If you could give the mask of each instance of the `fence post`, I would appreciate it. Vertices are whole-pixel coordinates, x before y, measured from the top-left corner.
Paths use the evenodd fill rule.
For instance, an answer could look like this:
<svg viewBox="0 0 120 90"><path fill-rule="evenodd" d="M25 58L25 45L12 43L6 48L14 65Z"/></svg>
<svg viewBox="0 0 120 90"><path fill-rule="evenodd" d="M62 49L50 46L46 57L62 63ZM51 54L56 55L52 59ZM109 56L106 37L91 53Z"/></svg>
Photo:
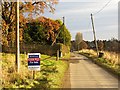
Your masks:
<svg viewBox="0 0 120 90"><path fill-rule="evenodd" d="M59 50L57 50L57 55L56 60L59 60Z"/></svg>

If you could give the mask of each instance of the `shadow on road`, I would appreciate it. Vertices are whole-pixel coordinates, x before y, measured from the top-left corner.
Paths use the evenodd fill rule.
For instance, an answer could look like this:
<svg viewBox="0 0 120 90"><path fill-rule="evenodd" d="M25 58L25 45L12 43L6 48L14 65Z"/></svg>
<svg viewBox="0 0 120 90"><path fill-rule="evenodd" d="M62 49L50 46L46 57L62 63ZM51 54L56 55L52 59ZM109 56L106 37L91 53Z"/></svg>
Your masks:
<svg viewBox="0 0 120 90"><path fill-rule="evenodd" d="M69 63L75 63L75 64L80 62L78 61L80 60L70 60Z"/></svg>

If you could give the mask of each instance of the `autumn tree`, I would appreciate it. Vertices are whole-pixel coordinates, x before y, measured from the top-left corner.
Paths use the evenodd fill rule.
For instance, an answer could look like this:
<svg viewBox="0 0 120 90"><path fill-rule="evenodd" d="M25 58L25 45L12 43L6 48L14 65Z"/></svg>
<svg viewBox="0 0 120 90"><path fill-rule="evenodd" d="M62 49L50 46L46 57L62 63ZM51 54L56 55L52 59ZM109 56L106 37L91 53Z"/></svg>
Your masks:
<svg viewBox="0 0 120 90"><path fill-rule="evenodd" d="M15 3L13 2L2 2L2 27L3 25L2 30L2 38L3 40L2 41L4 45L8 45L8 41L13 41L11 40L15 41L13 40L15 36L15 31L14 33L15 29L14 31L15 27L14 28L15 24L15 20L14 22L15 18Z"/></svg>
<svg viewBox="0 0 120 90"><path fill-rule="evenodd" d="M83 40L79 45L79 49L81 50L82 49L87 49L88 47L87 43Z"/></svg>
<svg viewBox="0 0 120 90"><path fill-rule="evenodd" d="M66 27L65 28L65 24L64 26L61 21L57 20L53 20L48 18L42 17L38 18L36 20L32 20L32 22L27 23L26 27L27 25L27 27L24 31L24 39L26 43L29 43L35 41L35 42L39 42L41 44L46 44L51 45L55 42L56 43L62 43L68 46L70 46L71 37L70 33Z"/></svg>
<svg viewBox="0 0 120 90"><path fill-rule="evenodd" d="M104 45L103 41L99 41L101 40L97 41L98 43L98 48L101 52L102 49L103 51Z"/></svg>
<svg viewBox="0 0 120 90"><path fill-rule="evenodd" d="M47 44L51 45L55 38L58 32L59 27L60 27L59 23L58 23L55 21L51 19L43 17L39 17L41 18L37 18L37 19L32 21L32 22L27 23L27 25L25 26L27 26L25 30L24 31L24 41L27 43L34 42L38 42L42 44Z"/></svg>
<svg viewBox="0 0 120 90"><path fill-rule="evenodd" d="M8 45L8 41L12 42L13 43L15 42L14 37L15 39L15 25L16 25L15 21L15 17L16 13L15 12L16 6L16 2L9 2L11 1L5 2L3 1L1 5L2 5L2 33L3 31L2 36L3 37L2 41L4 45ZM24 15L27 11L28 16L31 17L34 15L32 14L37 15L41 15L41 13L44 13L44 9L47 8L50 12L54 12L54 10L55 10L53 6L56 4L58 4L56 3L59 1L55 0L41 1L37 2L32 0L30 2L26 2L24 1L19 3L20 5L19 9L20 11L20 23L19 21L20 25L20 40L22 41L23 32L23 28L25 24L27 21L24 17Z"/></svg>

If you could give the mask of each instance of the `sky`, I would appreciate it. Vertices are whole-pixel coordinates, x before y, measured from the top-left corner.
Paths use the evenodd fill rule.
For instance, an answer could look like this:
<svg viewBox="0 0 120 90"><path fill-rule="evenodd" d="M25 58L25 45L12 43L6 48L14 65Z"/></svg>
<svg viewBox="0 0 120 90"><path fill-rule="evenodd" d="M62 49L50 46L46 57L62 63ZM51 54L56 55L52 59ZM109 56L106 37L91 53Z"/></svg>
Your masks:
<svg viewBox="0 0 120 90"><path fill-rule="evenodd" d="M44 16L53 19L62 19L63 15L65 18L65 24L71 34L72 38L72 40L75 40L75 36L77 32L81 32L83 35L83 39L87 41L91 41L94 40L92 29L91 21L91 17L90 14L93 13L93 17L94 21L96 36L97 40L111 40L109 39L114 38L118 39L118 4L119 0L86 0L59 0L59 2L56 6L55 4L55 10L54 14L50 13L46 11L43 15ZM108 3L108 5L103 9L102 8ZM97 12L102 9L99 13L95 13Z"/></svg>

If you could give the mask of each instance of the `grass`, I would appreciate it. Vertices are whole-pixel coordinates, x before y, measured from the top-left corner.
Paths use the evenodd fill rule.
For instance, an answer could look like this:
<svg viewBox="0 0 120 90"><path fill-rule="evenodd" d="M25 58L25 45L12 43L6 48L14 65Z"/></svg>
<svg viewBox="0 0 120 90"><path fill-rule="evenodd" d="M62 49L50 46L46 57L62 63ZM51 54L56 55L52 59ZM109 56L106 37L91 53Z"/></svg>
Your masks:
<svg viewBox="0 0 120 90"><path fill-rule="evenodd" d="M60 58L69 59L70 58L70 52L66 54L66 55L62 57Z"/></svg>
<svg viewBox="0 0 120 90"><path fill-rule="evenodd" d="M63 76L64 78L64 73L67 69L68 67L68 63L66 61L62 61L60 60L56 61L55 57L53 57L45 55L41 55L41 66L40 64L41 69L40 71L36 71L35 74L35 78L33 81L32 71L28 70L27 65L27 55L25 54L20 54L20 73L15 72L15 56L16 55L12 54L1 53L2 57L2 63L0 63L2 67L2 87L5 88L40 88L44 89L53 88L61 88L62 80Z"/></svg>
<svg viewBox="0 0 120 90"><path fill-rule="evenodd" d="M84 49L85 50L81 50L80 53L81 54L82 54L92 59L99 64L100 64L106 68L110 69L111 71L120 76L120 69L119 71L120 67L120 60L119 62L118 58L120 55L120 54L114 52L102 51L104 54L104 56L100 58L98 56L97 58L97 53L96 52L92 50Z"/></svg>

